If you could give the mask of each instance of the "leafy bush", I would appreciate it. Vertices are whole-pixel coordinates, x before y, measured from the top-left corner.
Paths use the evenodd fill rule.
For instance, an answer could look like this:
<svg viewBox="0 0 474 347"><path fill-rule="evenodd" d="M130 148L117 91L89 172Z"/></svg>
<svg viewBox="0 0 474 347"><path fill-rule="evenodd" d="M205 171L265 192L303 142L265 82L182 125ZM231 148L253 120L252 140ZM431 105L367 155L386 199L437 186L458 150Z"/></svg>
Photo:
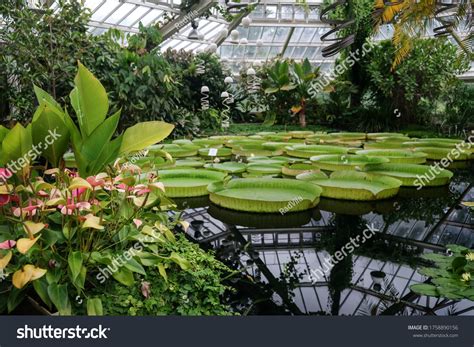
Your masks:
<svg viewBox="0 0 474 347"><path fill-rule="evenodd" d="M205 253L198 246L190 242L182 235L177 235L175 243L168 243L164 245L171 252L179 252L189 263L192 270L181 271L175 263L167 272L166 278L162 277L157 269L151 269L146 276L140 276L141 285L130 288L121 285L115 281L108 281L104 287L97 287L97 295L103 295L104 313L110 315L129 315L133 316L178 314L183 315L230 315L230 309L222 303L222 296L227 289L221 282L223 276L229 273L229 269L220 262L216 260L212 254Z"/></svg>
<svg viewBox="0 0 474 347"><path fill-rule="evenodd" d="M113 114L122 109L118 130L122 130L138 122L161 120L178 125L174 136L182 136L199 133L200 129L196 125L195 119L198 115L202 124L218 130L221 122L216 120L216 115L223 107L220 94L224 89L224 75L217 56L209 53L204 53L196 57L191 53L181 52L168 52L163 56L157 48L161 41L161 35L156 27L139 27L140 33L127 35L117 30L111 30L102 36L94 36L87 33L90 14L77 0L70 1L60 0L58 12L47 9L43 11L28 11L22 2L10 0L0 5L0 13L6 24L0 28L0 41L4 42L0 48L0 123L10 126L16 121L26 123L31 120L37 105L32 88L35 84L63 104L67 104L72 81L77 65L77 60L81 61L98 77L109 92L110 110ZM214 112L197 113L201 108L201 85L207 85L210 90L210 102ZM197 59L205 61L206 69L205 74L197 74Z"/></svg>
<svg viewBox="0 0 474 347"><path fill-rule="evenodd" d="M11 124L15 121L29 121L37 107L32 86L36 85L45 90L56 99L64 102L70 91L78 60L89 66L94 66L94 70L101 70L110 65L113 59L112 53L108 49L99 39L87 34L89 15L78 1L59 1L59 11L55 14L50 8L43 12L27 10L23 1L1 1L0 8L0 15L5 23L0 29L0 92L0 99L4 100L3 106L0 110L0 122L4 124Z"/></svg>
<svg viewBox="0 0 474 347"><path fill-rule="evenodd" d="M473 277L474 269L474 252L466 247L455 245L447 245L447 249L448 255L437 254L433 253L423 255L422 257L434 263L436 267L425 267L418 269L419 273L426 276L431 277L431 283L416 284L411 286L411 290L418 294L423 295L446 298L456 300L464 299L465 298L474 301L474 281Z"/></svg>
<svg viewBox="0 0 474 347"><path fill-rule="evenodd" d="M392 71L392 64L395 53L395 49L391 41L385 41L374 47L364 60L363 65L368 72L370 78L370 82L365 92L369 91L376 97L376 105L385 109L393 111L385 113L385 117L394 117L394 110L398 109L402 116L400 120L405 123L412 122L425 123L429 121L436 103L442 101L448 96L454 93L460 82L457 76L468 70L468 62L459 58L456 53L456 47L444 39L436 38L434 39L423 39L415 40L412 52ZM425 102L430 102L431 107L426 107Z"/></svg>

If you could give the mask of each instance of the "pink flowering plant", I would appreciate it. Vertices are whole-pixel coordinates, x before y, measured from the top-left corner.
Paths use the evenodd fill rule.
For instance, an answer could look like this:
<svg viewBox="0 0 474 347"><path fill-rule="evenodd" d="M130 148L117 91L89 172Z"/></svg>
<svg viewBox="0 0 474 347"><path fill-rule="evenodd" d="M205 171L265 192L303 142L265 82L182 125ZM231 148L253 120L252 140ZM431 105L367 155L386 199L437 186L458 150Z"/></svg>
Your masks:
<svg viewBox="0 0 474 347"><path fill-rule="evenodd" d="M170 287L168 275L170 271L184 271L196 277L196 256L183 250L183 242L177 245L175 231L187 228L187 223L169 217L166 211L173 205L164 195L164 187L153 168L142 173L142 167L134 165L122 165L127 155L141 150L164 139L173 129L172 125L162 122L140 123L115 136L120 113L107 117L108 109L107 94L98 80L80 63L74 86L70 98L77 122L47 92L35 87L39 105L31 124L25 127L18 123L11 131L0 126L0 312L12 312L27 297L62 315L81 314L99 315L110 312L103 304L99 288L106 282L115 282L122 287L140 288L145 299L157 294L152 285L143 283L160 283L162 290ZM39 142L55 128L60 139L38 152L31 152L31 147ZM69 164L65 159L67 149L72 149L73 159ZM158 272L160 279L149 277Z"/></svg>

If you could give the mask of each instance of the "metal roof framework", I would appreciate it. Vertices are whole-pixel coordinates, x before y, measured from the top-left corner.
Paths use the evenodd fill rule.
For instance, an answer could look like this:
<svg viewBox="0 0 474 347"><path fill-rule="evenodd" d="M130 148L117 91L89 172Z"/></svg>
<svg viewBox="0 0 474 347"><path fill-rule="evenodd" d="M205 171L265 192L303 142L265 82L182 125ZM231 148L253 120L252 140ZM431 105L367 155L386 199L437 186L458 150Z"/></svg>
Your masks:
<svg viewBox="0 0 474 347"><path fill-rule="evenodd" d="M319 18L322 0L308 0L303 2L296 0L259 0L248 16L251 20L250 24L244 26L239 18L232 22L227 22L216 8L211 8L211 16L204 18L200 17L212 4L213 0L202 0L185 13L180 11L181 0L84 0L84 6L91 10L90 32L98 36L111 28L116 28L128 33L138 33L139 23L145 26L159 25L164 33L165 39L160 48L163 52L167 49L193 51L207 50L218 45L217 54L227 61L235 73L246 65L256 65L279 56L298 60L307 58L312 63L321 67L321 71L331 71L336 57L323 58L321 53L322 49L330 43L321 41L321 36L329 30L329 26L321 22ZM394 30L390 25L385 25L374 40L390 39ZM201 36L198 40L189 39L192 19L197 19L199 23L198 30ZM33 8L39 2L48 3L52 2L52 7L57 9L58 5L56 0L28 0ZM474 63L471 63L471 70L461 78L468 79L474 76ZM239 34L237 40L229 33L235 28ZM459 34L463 36L467 35L468 28L463 28ZM225 0L216 0L222 7L226 8ZM241 4L256 0L241 0ZM434 21L433 26L442 25ZM429 29L429 36L433 35L433 31Z"/></svg>

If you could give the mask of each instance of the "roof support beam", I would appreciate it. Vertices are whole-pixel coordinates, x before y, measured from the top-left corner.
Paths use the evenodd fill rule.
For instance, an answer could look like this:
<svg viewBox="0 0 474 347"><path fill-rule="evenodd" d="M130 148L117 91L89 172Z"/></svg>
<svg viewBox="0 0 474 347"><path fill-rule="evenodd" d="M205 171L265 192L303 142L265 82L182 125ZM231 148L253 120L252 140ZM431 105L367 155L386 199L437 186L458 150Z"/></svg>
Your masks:
<svg viewBox="0 0 474 347"><path fill-rule="evenodd" d="M286 50L293 35L295 28L296 27L291 27L290 29L287 37L280 53L279 52L280 57L283 57Z"/></svg>
<svg viewBox="0 0 474 347"><path fill-rule="evenodd" d="M181 13L180 15L163 26L160 30L163 40L164 41L169 38L176 33L182 28L191 22L191 20L196 18L200 16L213 6L215 2L214 0L202 0L190 8L189 12L185 13Z"/></svg>

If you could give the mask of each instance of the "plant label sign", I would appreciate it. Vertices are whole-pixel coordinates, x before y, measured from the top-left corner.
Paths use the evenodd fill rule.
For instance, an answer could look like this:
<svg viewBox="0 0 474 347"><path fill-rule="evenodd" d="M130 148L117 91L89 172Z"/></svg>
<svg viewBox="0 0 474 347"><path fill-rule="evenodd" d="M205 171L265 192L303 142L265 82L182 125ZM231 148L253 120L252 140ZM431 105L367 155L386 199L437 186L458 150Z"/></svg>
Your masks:
<svg viewBox="0 0 474 347"><path fill-rule="evenodd" d="M218 149L216 148L210 148L208 154L210 156L217 156Z"/></svg>

